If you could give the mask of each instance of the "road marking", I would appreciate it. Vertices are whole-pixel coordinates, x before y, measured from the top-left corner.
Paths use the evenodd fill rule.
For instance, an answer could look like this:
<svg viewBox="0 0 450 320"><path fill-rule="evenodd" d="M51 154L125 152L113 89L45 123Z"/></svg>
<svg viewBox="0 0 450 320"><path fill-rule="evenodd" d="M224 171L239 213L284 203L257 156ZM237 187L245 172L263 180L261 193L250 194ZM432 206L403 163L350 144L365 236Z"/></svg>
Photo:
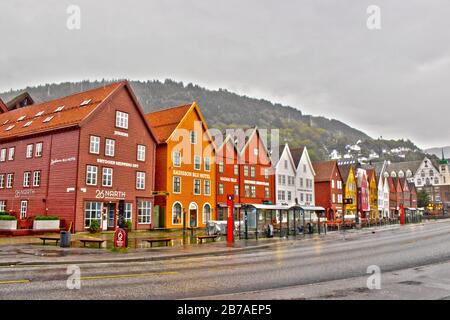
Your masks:
<svg viewBox="0 0 450 320"><path fill-rule="evenodd" d="M27 283L31 282L31 281L27 279L22 279L24 280L12 280L4 281L0 281L0 284L8 284L23 283Z"/></svg>
<svg viewBox="0 0 450 320"><path fill-rule="evenodd" d="M83 280L89 280L108 279L124 278L137 277L141 277L159 275L171 275L178 274L178 272L172 271L170 272L155 272L151 273L133 274L110 275L92 276L81 277L80 279Z"/></svg>

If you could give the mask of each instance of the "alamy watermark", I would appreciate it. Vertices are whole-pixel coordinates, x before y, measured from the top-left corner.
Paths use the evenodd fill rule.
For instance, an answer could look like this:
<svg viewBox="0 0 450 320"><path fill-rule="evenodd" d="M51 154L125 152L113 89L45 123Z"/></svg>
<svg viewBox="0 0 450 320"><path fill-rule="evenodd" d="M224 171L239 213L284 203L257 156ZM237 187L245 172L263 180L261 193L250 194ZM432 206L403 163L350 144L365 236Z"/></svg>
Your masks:
<svg viewBox="0 0 450 320"><path fill-rule="evenodd" d="M69 275L69 276L66 282L66 285L67 289L72 290L80 290L81 288L81 270L79 266L75 265L70 265L67 267L66 274Z"/></svg>
<svg viewBox="0 0 450 320"><path fill-rule="evenodd" d="M371 274L368 278L366 284L367 284L367 288L371 290L380 290L381 288L381 270L379 266L375 265L371 265L367 267L367 269L366 273Z"/></svg>
<svg viewBox="0 0 450 320"><path fill-rule="evenodd" d="M66 12L68 16L66 22L66 27L70 30L80 30L81 28L81 8L77 5L71 5L67 7Z"/></svg>
<svg viewBox="0 0 450 320"><path fill-rule="evenodd" d="M370 5L369 7L368 5L366 12L368 15L366 23L367 28L370 30L380 30L381 28L381 9L379 6L375 5Z"/></svg>

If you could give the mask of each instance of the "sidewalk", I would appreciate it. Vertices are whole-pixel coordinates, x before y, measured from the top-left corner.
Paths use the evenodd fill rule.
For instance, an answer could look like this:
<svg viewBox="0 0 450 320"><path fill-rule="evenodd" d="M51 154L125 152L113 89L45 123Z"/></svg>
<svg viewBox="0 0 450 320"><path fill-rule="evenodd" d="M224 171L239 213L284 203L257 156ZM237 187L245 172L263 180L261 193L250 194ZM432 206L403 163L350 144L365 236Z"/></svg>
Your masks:
<svg viewBox="0 0 450 320"><path fill-rule="evenodd" d="M116 252L110 249L86 248L81 247L61 248L53 244L43 245L41 241L35 239L14 238L7 243L0 243L0 266L29 265L83 264L88 263L110 263L141 262L214 255L223 255L241 252L288 246L296 244L306 244L311 241L330 241L343 240L343 234L345 239L349 239L371 233L387 231L402 228L398 225L366 228L359 230L353 229L344 231L333 231L326 234L300 235L296 237L290 236L289 239L276 237L245 240L237 240L231 245L226 243L226 237L222 236L220 241L197 244L178 245L166 247L143 247L129 248L124 252ZM111 236L107 234L103 236Z"/></svg>

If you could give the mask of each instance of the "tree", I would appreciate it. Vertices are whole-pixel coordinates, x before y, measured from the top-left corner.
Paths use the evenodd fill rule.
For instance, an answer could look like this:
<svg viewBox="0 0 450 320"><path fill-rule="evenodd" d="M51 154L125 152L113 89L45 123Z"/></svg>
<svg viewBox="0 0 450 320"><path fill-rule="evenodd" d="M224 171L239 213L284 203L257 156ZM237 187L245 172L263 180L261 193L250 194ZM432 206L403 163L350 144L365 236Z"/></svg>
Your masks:
<svg viewBox="0 0 450 320"><path fill-rule="evenodd" d="M417 193L417 206L420 207L427 207L430 202L429 196L427 192L424 190L422 190Z"/></svg>

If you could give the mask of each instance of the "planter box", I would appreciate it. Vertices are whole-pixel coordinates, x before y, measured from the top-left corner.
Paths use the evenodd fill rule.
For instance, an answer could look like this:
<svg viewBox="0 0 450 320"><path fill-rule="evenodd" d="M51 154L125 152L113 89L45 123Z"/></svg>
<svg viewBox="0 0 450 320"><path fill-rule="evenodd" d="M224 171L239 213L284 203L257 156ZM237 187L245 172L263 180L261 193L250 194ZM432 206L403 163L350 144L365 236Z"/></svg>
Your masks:
<svg viewBox="0 0 450 320"><path fill-rule="evenodd" d="M17 220L0 220L0 230L17 230Z"/></svg>
<svg viewBox="0 0 450 320"><path fill-rule="evenodd" d="M58 230L60 227L60 220L34 220L33 223L33 229L36 230Z"/></svg>

